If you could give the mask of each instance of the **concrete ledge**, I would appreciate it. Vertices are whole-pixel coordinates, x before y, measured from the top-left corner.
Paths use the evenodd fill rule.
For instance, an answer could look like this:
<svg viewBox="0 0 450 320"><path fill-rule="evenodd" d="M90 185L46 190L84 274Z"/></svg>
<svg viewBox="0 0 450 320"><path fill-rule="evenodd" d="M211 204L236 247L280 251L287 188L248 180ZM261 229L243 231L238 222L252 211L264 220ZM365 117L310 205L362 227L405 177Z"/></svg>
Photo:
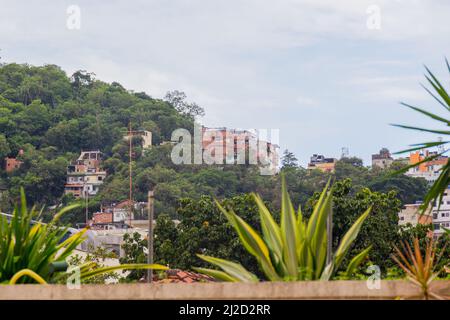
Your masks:
<svg viewBox="0 0 450 320"><path fill-rule="evenodd" d="M211 299L213 300L230 299L240 300L245 299L394 299L398 298L409 299L420 299L420 290L408 281L397 280L395 281L381 281L381 288L369 290L365 281L333 281L325 282L315 281L293 282L229 283L160 284L124 284L102 285L84 285L79 289L69 289L64 285L0 285L0 300L10 299L41 300L57 299L62 300L171 300ZM433 292L449 299L450 295L450 280L434 281L432 288Z"/></svg>

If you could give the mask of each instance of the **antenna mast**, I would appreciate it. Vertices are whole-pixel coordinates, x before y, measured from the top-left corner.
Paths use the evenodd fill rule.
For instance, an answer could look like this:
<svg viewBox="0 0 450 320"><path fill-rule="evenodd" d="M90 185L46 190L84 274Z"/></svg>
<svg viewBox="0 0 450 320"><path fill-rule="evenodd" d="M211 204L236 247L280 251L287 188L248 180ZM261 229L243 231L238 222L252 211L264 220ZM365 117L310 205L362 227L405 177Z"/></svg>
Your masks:
<svg viewBox="0 0 450 320"><path fill-rule="evenodd" d="M438 146L438 153L442 154L443 152L444 154L445 150L443 144L439 145ZM443 138L442 137L438 137L438 141L441 142L443 141Z"/></svg>
<svg viewBox="0 0 450 320"><path fill-rule="evenodd" d="M341 150L341 158L347 158L349 155L349 148L347 147L342 147Z"/></svg>

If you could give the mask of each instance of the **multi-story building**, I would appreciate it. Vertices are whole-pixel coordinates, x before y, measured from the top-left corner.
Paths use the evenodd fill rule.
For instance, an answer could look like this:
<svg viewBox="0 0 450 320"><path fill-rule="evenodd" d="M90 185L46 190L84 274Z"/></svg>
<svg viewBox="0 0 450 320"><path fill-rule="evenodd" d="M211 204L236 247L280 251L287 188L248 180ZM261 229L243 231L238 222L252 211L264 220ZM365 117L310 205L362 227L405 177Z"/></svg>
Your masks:
<svg viewBox="0 0 450 320"><path fill-rule="evenodd" d="M308 170L312 170L317 169L323 172L329 172L331 173L335 171L335 167L337 162L337 159L333 158L326 158L322 155L317 154L313 154L313 155L314 156L310 157L310 161L307 168Z"/></svg>
<svg viewBox="0 0 450 320"><path fill-rule="evenodd" d="M223 127L217 128L212 128L202 127L202 154L208 153L212 157L216 156L216 151L221 152L222 159L219 163L234 164L244 164L249 163L273 167L277 172L279 163L278 145L264 140L259 137L257 132L253 132L248 130L231 129Z"/></svg>
<svg viewBox="0 0 450 320"><path fill-rule="evenodd" d="M415 227L417 224L432 224L432 217L429 210L425 213L421 213L420 209L421 203L418 203L412 204L405 204L402 209L398 214L399 218L398 225L405 225L410 224Z"/></svg>
<svg viewBox="0 0 450 320"><path fill-rule="evenodd" d="M372 167L377 167L383 169L390 167L394 160L391 156L390 151L386 148L382 148L379 152L378 154L373 154L372 157Z"/></svg>
<svg viewBox="0 0 450 320"><path fill-rule="evenodd" d="M404 174L412 177L421 177L425 179L430 183L434 183L440 175L441 169L448 161L448 157L444 156L440 156L432 160L421 163L417 167L411 168ZM424 151L417 151L410 154L409 160L409 164L416 164L428 157L432 156L437 155L437 152L431 152L426 150Z"/></svg>
<svg viewBox="0 0 450 320"><path fill-rule="evenodd" d="M67 178L65 186L65 194L72 194L78 198L83 198L96 195L101 185L106 177L106 172L101 167L102 153L99 151L82 151L78 159L68 166L67 171Z"/></svg>
<svg viewBox="0 0 450 320"><path fill-rule="evenodd" d="M442 228L450 229L450 187L444 193L440 206L436 204L433 208L432 212L433 232L434 237L436 238L443 234L445 230Z"/></svg>

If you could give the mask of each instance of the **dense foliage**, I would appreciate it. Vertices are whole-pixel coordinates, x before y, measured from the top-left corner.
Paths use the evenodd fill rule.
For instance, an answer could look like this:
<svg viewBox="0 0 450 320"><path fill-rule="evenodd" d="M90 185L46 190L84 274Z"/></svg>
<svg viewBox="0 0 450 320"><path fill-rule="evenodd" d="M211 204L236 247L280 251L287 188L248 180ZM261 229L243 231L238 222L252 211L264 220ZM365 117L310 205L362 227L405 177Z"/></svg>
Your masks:
<svg viewBox="0 0 450 320"><path fill-rule="evenodd" d="M155 231L155 261L172 268L189 269L193 266L208 267L207 263L197 258L196 254L212 255L216 257L233 261L238 261L249 271L256 274L261 278L261 273L256 260L252 255L246 254L244 247L240 244L238 236L214 202L212 197L204 196L197 200L188 198L181 200L177 215L180 219L177 225L168 215L163 214L158 216ZM349 250L349 256L354 256L370 245L369 259L365 263L379 265L384 277L394 268L394 262L390 259L394 246L402 240L409 240L416 236L424 239L431 226L403 227L398 226L398 218L397 213L400 208L400 201L395 195L394 191L386 193L372 191L366 188L362 189L354 187L348 179L335 183L333 190L333 201L334 205L333 216L333 247L335 251L346 230L350 228L362 212L372 206L372 211L362 226L358 236ZM251 195L239 195L220 201L223 206L233 208L235 213L244 219L256 232L261 232L260 223L257 205ZM137 234L125 236L123 248L127 256L120 261L124 263L143 263L146 259L143 248L147 246L147 241ZM319 194L314 194L306 203L303 211L307 219L311 213L311 207L317 200ZM279 210L274 208L270 202L265 203L274 216L276 221L280 222ZM145 274L141 271L131 272L128 278L137 280ZM444 247L444 238L438 247ZM344 258L343 265L347 265L348 261ZM365 268L361 270L363 277Z"/></svg>
<svg viewBox="0 0 450 320"><path fill-rule="evenodd" d="M0 205L3 211L11 211L13 202L18 196L19 186L23 186L31 203L50 205L68 204L75 201L72 197L63 195L67 164L75 159L81 150L100 149L105 155L104 167L109 173L97 197L89 200L90 212L99 209L101 203L106 204L123 200L128 196L128 150L126 141L122 139L131 120L133 128L150 130L153 134L153 147L145 152L140 149L138 139L134 140L133 169L134 193L136 201L145 201L148 188L155 188L155 212L167 214L174 219L181 198L199 199L203 194L223 198L250 192L257 192L278 210L280 201L273 188L280 183L277 176L261 176L256 168L242 165L234 166L175 165L170 161L171 144L159 144L169 140L173 130L177 128L192 129L195 117L205 114L203 109L193 102L188 102L185 94L176 90L168 93L164 100L152 98L144 92L137 93L124 89L117 81L109 84L96 79L94 74L79 70L69 77L56 65L47 65L39 67L11 63L0 65L0 163L7 156L16 157L21 149L25 151L17 158L24 162L20 169L6 175L2 167L0 173L0 186L3 190ZM426 191L425 181L402 176L391 178L388 171L367 169L358 158L339 160L336 170L336 179L350 178L357 187L368 187L379 192L398 191L397 197L404 203L420 200ZM286 150L282 161L287 178L288 188L295 204L304 203L313 195L314 191L322 188L328 175L317 171L310 172L299 166L294 154ZM80 207L63 218L64 222L80 222L84 220L84 203L80 203Z"/></svg>
<svg viewBox="0 0 450 320"><path fill-rule="evenodd" d="M217 203L218 206L238 235L241 243L246 249L248 254L255 257L261 270L264 274L265 279L271 281L330 280L342 265L343 260L348 256L349 251L361 228L371 211L371 207L365 210L354 222L341 238L335 251L330 245L328 228L333 211L333 193L328 182L314 205L310 217L306 220L300 207L297 211L293 206L286 188L285 180L283 175L282 180L280 223L278 223L258 195L252 194L257 205L262 232L260 234L242 218L234 213L233 208L226 208ZM199 258L221 269L194 268L193 269L222 281L239 282L255 282L259 281L258 277L243 267L240 263L198 253ZM350 276L365 259L371 248L370 245L349 260L345 273Z"/></svg>

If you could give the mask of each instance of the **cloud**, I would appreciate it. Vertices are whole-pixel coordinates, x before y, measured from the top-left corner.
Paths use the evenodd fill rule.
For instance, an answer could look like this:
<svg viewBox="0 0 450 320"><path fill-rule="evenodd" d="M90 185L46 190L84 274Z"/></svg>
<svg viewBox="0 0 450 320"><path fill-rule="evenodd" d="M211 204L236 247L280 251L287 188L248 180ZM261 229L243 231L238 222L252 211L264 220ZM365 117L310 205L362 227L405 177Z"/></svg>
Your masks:
<svg viewBox="0 0 450 320"><path fill-rule="evenodd" d="M314 99L309 97L303 96L298 96L296 99L296 101L299 105L304 106L312 106L317 104L317 101Z"/></svg>
<svg viewBox="0 0 450 320"><path fill-rule="evenodd" d="M167 91L176 89L185 91L190 99L206 108L205 125L251 128L280 128L284 148L304 154L304 161L311 152L331 153L341 148L335 144L344 144L362 156L371 154L373 145L379 146L391 141L388 130L382 130L392 118L391 107L399 101L421 101L423 92L419 85L423 72L422 63L430 64L435 70L443 69L443 58L450 50L447 18L450 13L450 2L441 0L354 0L340 1L318 0L285 0L266 2L255 0L171 0L118 0L110 2L76 1L81 10L81 30L66 29L67 8L73 1L34 0L26 2L0 0L0 32L2 61L26 62L34 64L52 63L60 65L69 72L84 69L94 72L100 80L118 82L135 91L144 91L156 98L163 97ZM379 5L381 12L381 30L369 30L366 25L368 5ZM375 107L379 111L369 124L360 124ZM366 143L360 144L358 131L367 132ZM322 126L334 139L321 135L325 130L313 131ZM350 118L355 124L347 125Z"/></svg>

